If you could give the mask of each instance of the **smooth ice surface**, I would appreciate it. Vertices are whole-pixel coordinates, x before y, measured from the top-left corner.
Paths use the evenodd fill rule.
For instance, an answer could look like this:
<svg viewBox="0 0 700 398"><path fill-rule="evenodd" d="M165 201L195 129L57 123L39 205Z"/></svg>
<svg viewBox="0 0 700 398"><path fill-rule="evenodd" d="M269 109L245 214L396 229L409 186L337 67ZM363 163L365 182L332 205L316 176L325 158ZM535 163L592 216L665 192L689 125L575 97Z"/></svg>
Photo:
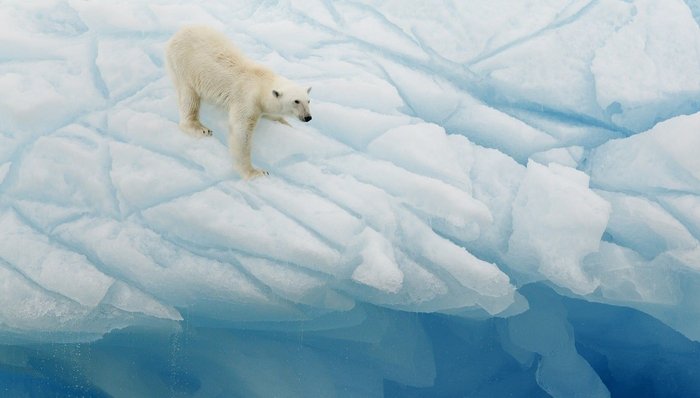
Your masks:
<svg viewBox="0 0 700 398"><path fill-rule="evenodd" d="M699 352L700 318L700 3L695 0L573 0L433 2L378 1L182 2L52 0L2 3L0 18L0 391L19 396L56 393L60 396L526 396L585 397L619 395L698 395L697 379L678 372ZM202 23L223 31L248 55L293 80L311 86L313 122L288 126L262 120L255 129L253 162L272 175L245 182L234 171L227 145L226 112L205 104L200 115L215 137L195 139L179 131L175 92L164 68L164 43L181 25ZM676 390L663 385L658 372L672 376ZM639 330L618 323L617 316L634 320ZM633 380L649 379L644 391Z"/></svg>

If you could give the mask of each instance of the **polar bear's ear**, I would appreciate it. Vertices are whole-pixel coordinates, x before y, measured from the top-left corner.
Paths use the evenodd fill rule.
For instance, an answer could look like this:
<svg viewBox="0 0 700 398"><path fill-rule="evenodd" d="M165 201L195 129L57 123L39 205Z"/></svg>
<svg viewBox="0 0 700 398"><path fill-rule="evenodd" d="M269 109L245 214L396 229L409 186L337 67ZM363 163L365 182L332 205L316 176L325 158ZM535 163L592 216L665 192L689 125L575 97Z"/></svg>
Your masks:
<svg viewBox="0 0 700 398"><path fill-rule="evenodd" d="M309 94L312 88L313 87L309 86L306 91L307 91L307 94Z"/></svg>
<svg viewBox="0 0 700 398"><path fill-rule="evenodd" d="M282 93L276 90L273 90L272 92L274 96L274 97L279 98L282 94Z"/></svg>

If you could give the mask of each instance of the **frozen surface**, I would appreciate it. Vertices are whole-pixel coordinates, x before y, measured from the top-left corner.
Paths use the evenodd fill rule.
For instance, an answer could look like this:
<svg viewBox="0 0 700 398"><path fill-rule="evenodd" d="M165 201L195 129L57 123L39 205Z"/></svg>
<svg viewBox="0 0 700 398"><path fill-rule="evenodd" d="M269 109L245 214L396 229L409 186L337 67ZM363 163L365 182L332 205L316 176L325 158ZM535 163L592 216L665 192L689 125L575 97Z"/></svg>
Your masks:
<svg viewBox="0 0 700 398"><path fill-rule="evenodd" d="M578 0L433 2L375 1L294 1L237 3L55 0L5 3L0 8L0 370L0 389L18 395L56 391L59 396L505 396L601 397L618 394L634 396L635 367L666 360L658 372L677 372L698 349L700 316L700 4L695 0ZM290 127L261 120L256 130L253 161L272 175L246 183L235 174L226 144L226 114L204 105L201 119L216 132L212 138L196 139L179 132L175 93L164 71L163 44L182 24L203 23L224 31L244 52L289 78L312 86L312 123ZM605 328L619 315L644 320L641 339L623 343L634 349L654 344L676 350L664 359L644 351L635 362L618 345L636 330L621 328L606 341ZM693 396L698 390L697 379L678 377L675 392L651 377L654 393ZM484 368L455 357L485 358ZM81 358L86 342L94 354ZM498 349L479 348L481 340Z"/></svg>

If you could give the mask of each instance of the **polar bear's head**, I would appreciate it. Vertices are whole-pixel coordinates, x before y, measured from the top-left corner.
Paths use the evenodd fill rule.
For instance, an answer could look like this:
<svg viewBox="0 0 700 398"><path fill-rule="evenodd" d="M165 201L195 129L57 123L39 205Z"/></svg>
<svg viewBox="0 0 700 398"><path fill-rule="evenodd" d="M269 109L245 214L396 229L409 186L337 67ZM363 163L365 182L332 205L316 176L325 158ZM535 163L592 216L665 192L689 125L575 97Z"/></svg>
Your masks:
<svg viewBox="0 0 700 398"><path fill-rule="evenodd" d="M311 87L306 88L295 85L288 85L282 88L272 90L272 95L278 103L280 110L279 114L291 115L295 116L300 120L304 122L309 122L312 118L310 111L310 103L309 94L311 90Z"/></svg>

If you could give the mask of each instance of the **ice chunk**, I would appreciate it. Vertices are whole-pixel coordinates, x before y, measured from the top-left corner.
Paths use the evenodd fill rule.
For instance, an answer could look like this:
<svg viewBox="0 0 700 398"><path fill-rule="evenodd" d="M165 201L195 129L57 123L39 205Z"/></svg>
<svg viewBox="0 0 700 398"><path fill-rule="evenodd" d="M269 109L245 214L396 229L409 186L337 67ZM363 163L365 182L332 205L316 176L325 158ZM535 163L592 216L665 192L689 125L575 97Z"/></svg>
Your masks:
<svg viewBox="0 0 700 398"><path fill-rule="evenodd" d="M700 197L693 195L687 194L685 195L664 195L659 197L658 199L663 206L670 212L693 234L696 239L700 239Z"/></svg>
<svg viewBox="0 0 700 398"><path fill-rule="evenodd" d="M166 302L178 307L185 307L198 316L238 320L262 319L266 317L295 318L302 316L298 311L269 297L244 274L230 263L236 261L221 254L223 261L196 255L165 240L153 231L133 222L118 222L110 219L85 217L56 227L56 233L64 240L99 260L103 267L112 275L127 283L140 287L161 302Z"/></svg>
<svg viewBox="0 0 700 398"><path fill-rule="evenodd" d="M541 164L557 163L561 165L573 168L577 168L583 156L584 152L583 148L578 146L563 148L556 148L546 151L537 153L530 156L531 159Z"/></svg>
<svg viewBox="0 0 700 398"><path fill-rule="evenodd" d="M530 154L550 148L556 145L556 140L545 132L538 129L502 111L489 106L469 97L465 97L457 109L444 123L448 130L457 133L463 134L476 143L483 146L496 148L511 156L517 160L524 163ZM495 135L493 131L499 131Z"/></svg>
<svg viewBox="0 0 700 398"><path fill-rule="evenodd" d="M473 1L453 4L443 7L435 7L429 4L416 3L408 5L398 0L388 1L376 1L371 1L372 5L383 11L385 17L404 31L412 33L421 43L442 56L461 64L490 55L532 36L538 32L567 19L582 9L587 3L583 1L558 1L536 2L525 4L514 4L507 1Z"/></svg>
<svg viewBox="0 0 700 398"><path fill-rule="evenodd" d="M217 140L197 139L181 132L176 123L159 114L151 112L142 112L120 107L107 115L107 126L109 133L124 141L164 155L170 156L184 162L192 169L205 171L207 175L217 178L231 177L234 173L230 156L226 146ZM174 101L171 106L176 106Z"/></svg>
<svg viewBox="0 0 700 398"><path fill-rule="evenodd" d="M154 317L179 321L184 319L175 308L162 304L147 294L129 285L119 281L112 284L102 302L105 304L109 304L128 312L138 312Z"/></svg>
<svg viewBox="0 0 700 398"><path fill-rule="evenodd" d="M286 214L290 217L317 234L325 240L330 241L335 247L340 248L346 246L363 228L363 223L355 216L333 202L307 189L303 189L279 180L273 180L265 184L254 184L240 187L240 192L263 198L269 203Z"/></svg>
<svg viewBox="0 0 700 398"><path fill-rule="evenodd" d="M392 293L396 293L401 289L404 277L396 262L391 243L378 233L367 227L360 235L360 242L359 243L362 247L359 251L360 263L353 272L352 279L356 281L375 288Z"/></svg>
<svg viewBox="0 0 700 398"><path fill-rule="evenodd" d="M278 295L289 300L308 305L335 310L346 311L352 309L355 305L354 301L350 298L335 292L332 288L330 280L322 276L313 274L303 269L265 259L240 255L237 260L249 273L272 289Z"/></svg>
<svg viewBox="0 0 700 398"><path fill-rule="evenodd" d="M553 137L557 140L557 146L573 148L577 147L590 148L594 148L606 142L611 139L626 137L630 132L603 123L599 123L589 120L563 117L556 113L543 113L537 109L520 108L516 106L509 106L504 109L510 115L544 132Z"/></svg>
<svg viewBox="0 0 700 398"><path fill-rule="evenodd" d="M16 181L6 189L21 198L43 200L56 204L78 206L107 213L114 212L116 204L114 196L108 181L106 166L107 148L103 138L89 129L76 125L71 125L54 134L41 137L35 141L24 155L18 167Z"/></svg>
<svg viewBox="0 0 700 398"><path fill-rule="evenodd" d="M523 162L531 153L550 148L555 145L556 140L547 134L507 114L484 103L465 91L457 88L450 82L430 74L391 63L384 63L383 68L397 88L412 113L424 120L445 126L450 133L462 134L478 144L497 148Z"/></svg>
<svg viewBox="0 0 700 398"><path fill-rule="evenodd" d="M406 124L411 120L403 115L390 115L378 113L362 108L353 108L332 103L314 103L313 107L314 119L314 124L332 136L333 138L357 149L362 149L371 141L389 129Z"/></svg>
<svg viewBox="0 0 700 398"><path fill-rule="evenodd" d="M561 23L557 23L513 41L513 45L506 45L485 57L480 58L472 67L473 71L487 80L487 84L498 93L504 93L497 96L510 103L516 103L528 109L555 110L559 113L572 114L576 120L582 115L589 119L603 120L605 115L598 105L590 73L590 61L598 48L604 45L615 32L633 19L634 5L626 3L606 2L602 3L591 3L573 18L563 19ZM537 58L531 55L538 54Z"/></svg>
<svg viewBox="0 0 700 398"><path fill-rule="evenodd" d="M22 141L16 136L22 134L2 134L2 127L0 127L0 160L4 163L8 161L12 156Z"/></svg>
<svg viewBox="0 0 700 398"><path fill-rule="evenodd" d="M462 137L446 135L444 129L434 124L415 124L417 125L402 126L388 131L368 144L368 152L377 157L384 159L413 172L441 179L462 188L467 192L471 191L470 171L473 160L473 144Z"/></svg>
<svg viewBox="0 0 700 398"><path fill-rule="evenodd" d="M275 122L261 121L255 135L256 145L253 150L254 161L268 168L274 174L276 167L282 167L299 161L321 159L351 153L352 148L314 129L294 127L290 128Z"/></svg>
<svg viewBox="0 0 700 398"><path fill-rule="evenodd" d="M164 198L175 197L203 187L209 183L206 177L191 168L184 165L176 160L147 150L137 146L112 141L109 145L109 151L111 158L111 165L110 176L120 198L125 204L120 204L123 210L133 206L140 208L146 208L163 201Z"/></svg>
<svg viewBox="0 0 700 398"><path fill-rule="evenodd" d="M42 231L51 231L57 226L67 221L76 219L89 213L89 210L79 206L65 206L46 203L40 200L16 200L14 207L20 214L24 214L31 222L33 226Z"/></svg>
<svg viewBox="0 0 700 398"><path fill-rule="evenodd" d="M616 243L632 249L641 254L648 259L652 259L661 253L669 250L695 248L699 243L679 221L664 210L659 204L651 202L644 198L629 196L601 191L596 192L612 204L612 211L606 231Z"/></svg>
<svg viewBox="0 0 700 398"><path fill-rule="evenodd" d="M71 300L63 297L57 297L28 280L24 276L7 265L4 261L0 260L0 297L5 304L0 309L0 318L4 329L8 329L21 331L40 332L71 329L69 325L84 316L86 312L86 308Z"/></svg>
<svg viewBox="0 0 700 398"><path fill-rule="evenodd" d="M334 170L356 176L358 180L381 187L413 208L429 217L444 221L462 240L471 240L477 237L482 226L490 224L493 219L487 207L467 193L442 181L411 173L388 162L373 161L356 155L349 155L327 161L328 166Z"/></svg>
<svg viewBox="0 0 700 398"><path fill-rule="evenodd" d="M112 284L114 280L99 270L82 254L76 253L50 241L48 237L34 230L12 211L5 211L0 216L0 231L3 231L3 237L0 241L0 257L13 267L35 283L50 291L61 295L86 307L94 307L98 305Z"/></svg>
<svg viewBox="0 0 700 398"><path fill-rule="evenodd" d="M403 295L386 302L396 307L405 309L412 308L425 311L438 310L448 307L460 307L459 303L453 300L448 296L449 290L446 283L434 274L422 267L406 255L401 253L398 262L403 274Z"/></svg>
<svg viewBox="0 0 700 398"><path fill-rule="evenodd" d="M38 66L30 66L23 70L13 67L0 68L0 89L4 94L0 100L0 114L6 127L21 131L26 134L35 131L46 132L65 123L70 120L74 113L87 108L92 108L101 104L101 97L97 90L89 83L90 79L86 70L81 70L77 67L66 62L56 61L48 61ZM80 91L81 95L77 98L68 93ZM35 116L41 114L40 119Z"/></svg>
<svg viewBox="0 0 700 398"><path fill-rule="evenodd" d="M682 0L674 0L661 3L651 0L639 0L634 2L634 12L632 20L621 28L597 50L591 64L591 71L594 75L597 101L600 107L608 112L615 123L636 131L643 131L658 121L677 114L697 110L697 97L700 92L700 29ZM630 64L636 65L632 72L627 68Z"/></svg>
<svg viewBox="0 0 700 398"><path fill-rule="evenodd" d="M387 81L392 83L408 108L407 113L428 122L441 123L460 108L461 101L467 94L445 79L412 67L392 62L383 61L381 65L382 71L386 76Z"/></svg>
<svg viewBox="0 0 700 398"><path fill-rule="evenodd" d="M287 20L275 20L275 13L271 13L269 22L258 21L258 23L248 25L247 31L251 34L258 40L263 42L268 46L276 50L286 56L298 56L306 54L309 48L313 48L319 42L332 39L332 36L324 30L313 24L307 23L294 22ZM291 41L287 38L292 36L296 39Z"/></svg>
<svg viewBox="0 0 700 398"><path fill-rule="evenodd" d="M380 188L360 181L347 174L335 174L310 164L298 163L287 167L282 171L288 178L302 178L302 183L312 185L333 201L357 214L362 214L367 223L375 230L390 237L392 242L401 242L407 253L421 264L425 264L431 272L445 273L455 280L454 289L462 293L455 295L454 300L448 300L455 307L464 307L477 304L493 314L502 311L513 303L513 290L508 277L493 264L481 260L461 247L438 235L417 216L399 206L396 199Z"/></svg>
<svg viewBox="0 0 700 398"><path fill-rule="evenodd" d="M621 190L643 193L652 192L679 191L696 194L700 193L700 159L697 155L696 148L700 147L700 113L687 116L680 116L661 122L645 133L623 139L613 140L595 149L589 157L589 171L593 185L610 191Z"/></svg>
<svg viewBox="0 0 700 398"><path fill-rule="evenodd" d="M482 230L480 237L475 242L468 242L470 247L477 248L495 258L501 258L507 250L509 237L512 232L512 206L527 169L498 150L476 147L473 153L474 159L471 173L474 197L487 205L494 219L493 223Z"/></svg>
<svg viewBox="0 0 700 398"><path fill-rule="evenodd" d="M404 104L395 86L386 81L374 75L366 73L360 76L355 76L332 78L319 79L313 83L312 97L321 101L337 104L353 108L363 108L374 112L388 114L396 113L398 109ZM311 107L315 107L315 101Z"/></svg>
<svg viewBox="0 0 700 398"><path fill-rule="evenodd" d="M228 192L212 187L191 195L160 204L144 211L143 215L148 222L158 229L197 245L213 246L222 249L235 248L249 253L293 263L331 274L335 273L333 265L339 263L339 253L314 236L304 228L278 210L254 198L248 198L235 190Z"/></svg>
<svg viewBox="0 0 700 398"><path fill-rule="evenodd" d="M598 281L585 272L582 261L585 256L597 251L611 212L610 204L588 188L588 176L580 171L555 164L546 167L531 160L528 164L527 172L513 204L513 233L510 238L508 254L513 267L531 274L537 274L580 294L590 293L597 287Z"/></svg>
<svg viewBox="0 0 700 398"><path fill-rule="evenodd" d="M7 175L10 170L12 164L11 162L7 162L0 165L0 185L3 183Z"/></svg>
<svg viewBox="0 0 700 398"><path fill-rule="evenodd" d="M677 304L681 296L681 287L672 267L665 263L652 263L635 251L612 243L602 242L599 251L588 256L585 260L586 268L600 281L599 294L608 302L619 302L628 304L641 303L668 304Z"/></svg>
<svg viewBox="0 0 700 398"><path fill-rule="evenodd" d="M156 66L148 55L132 40L128 41L122 40L104 40L99 42L97 52L96 63L99 68L100 74L109 92L110 98L121 98L140 89L148 82L163 74L162 68Z"/></svg>
<svg viewBox="0 0 700 398"><path fill-rule="evenodd" d="M389 51L413 58L426 59L427 57L420 46L417 40L407 33L387 22L386 18L372 8L352 3L340 3L335 7L338 13L341 13L347 24L345 29L348 34L360 40L357 41L369 43L380 46L386 51Z"/></svg>
<svg viewBox="0 0 700 398"><path fill-rule="evenodd" d="M118 1L103 7L91 2L76 0L69 0L70 6L76 10L84 23L93 31L105 34L109 34L129 32L145 32L157 30L158 26L155 22L152 12L145 7L141 7L137 4L123 1Z"/></svg>
<svg viewBox="0 0 700 398"><path fill-rule="evenodd" d="M538 384L546 391L554 397L609 397L610 393L592 367L577 353L571 328L566 319L566 308L549 294L541 289L529 289L528 300L531 304L528 311L508 319L508 336L513 344L525 350L539 354L540 358L537 368L536 377Z"/></svg>

